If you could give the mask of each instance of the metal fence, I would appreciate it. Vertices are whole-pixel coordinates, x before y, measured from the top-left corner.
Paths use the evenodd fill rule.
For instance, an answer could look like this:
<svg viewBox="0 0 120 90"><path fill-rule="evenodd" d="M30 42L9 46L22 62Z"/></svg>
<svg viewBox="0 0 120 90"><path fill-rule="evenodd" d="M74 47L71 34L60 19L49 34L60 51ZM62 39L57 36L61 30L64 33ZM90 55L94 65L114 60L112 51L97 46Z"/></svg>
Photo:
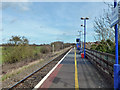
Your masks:
<svg viewBox="0 0 120 90"><path fill-rule="evenodd" d="M115 55L110 54L101 52L94 50L92 50L86 49L86 56L90 61L92 63L97 67L97 69L101 70L99 71L105 74L105 76L108 76L108 80L110 77L113 81L114 74L113 73L113 66L115 63ZM120 61L120 56L119 59Z"/></svg>

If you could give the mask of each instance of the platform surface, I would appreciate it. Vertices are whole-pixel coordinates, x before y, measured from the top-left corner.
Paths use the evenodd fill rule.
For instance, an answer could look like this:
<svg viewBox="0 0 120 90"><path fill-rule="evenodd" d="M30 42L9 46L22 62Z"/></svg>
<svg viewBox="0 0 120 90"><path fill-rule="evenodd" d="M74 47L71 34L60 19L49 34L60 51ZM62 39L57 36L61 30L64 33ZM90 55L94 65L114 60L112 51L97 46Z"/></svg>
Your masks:
<svg viewBox="0 0 120 90"><path fill-rule="evenodd" d="M57 67L52 73L43 83L40 87L41 88L76 88L74 87L83 88L109 88L110 86L108 85L103 77L104 76L101 76L95 67L86 59L82 59L79 53L79 52L74 49L72 49L68 54ZM76 59L76 63L78 64L75 64L75 57ZM75 68L76 66L77 68ZM75 70L77 69L77 71ZM76 85L77 84L79 85Z"/></svg>

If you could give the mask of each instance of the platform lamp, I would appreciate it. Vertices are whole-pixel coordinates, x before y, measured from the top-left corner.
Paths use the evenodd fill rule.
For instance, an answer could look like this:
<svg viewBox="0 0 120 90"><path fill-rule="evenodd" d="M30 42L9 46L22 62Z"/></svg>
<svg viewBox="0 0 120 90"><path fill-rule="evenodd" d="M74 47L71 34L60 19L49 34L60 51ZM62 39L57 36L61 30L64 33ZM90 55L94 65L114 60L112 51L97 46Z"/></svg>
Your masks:
<svg viewBox="0 0 120 90"><path fill-rule="evenodd" d="M82 46L82 45L81 41L82 43L81 33L82 31L79 30L78 33L79 33L80 41L80 46Z"/></svg>
<svg viewBox="0 0 120 90"><path fill-rule="evenodd" d="M80 26L84 27L84 59L86 54L85 53L85 49L86 45L85 47L86 41L86 20L90 19L87 17L86 18L82 17L81 16L81 20L84 20L84 25L82 25Z"/></svg>

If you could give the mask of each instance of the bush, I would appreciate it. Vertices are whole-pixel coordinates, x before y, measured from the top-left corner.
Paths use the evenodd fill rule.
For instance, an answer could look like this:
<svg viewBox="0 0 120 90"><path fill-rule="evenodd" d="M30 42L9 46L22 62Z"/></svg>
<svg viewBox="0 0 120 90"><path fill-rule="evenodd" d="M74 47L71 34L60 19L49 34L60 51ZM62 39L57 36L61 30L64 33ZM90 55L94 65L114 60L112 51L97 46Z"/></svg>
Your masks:
<svg viewBox="0 0 120 90"><path fill-rule="evenodd" d="M98 45L95 44L91 45L91 48L89 48L95 50L97 46Z"/></svg>
<svg viewBox="0 0 120 90"><path fill-rule="evenodd" d="M41 46L40 52L43 54L45 54L49 52L48 48L44 46L42 48Z"/></svg>
<svg viewBox="0 0 120 90"><path fill-rule="evenodd" d="M106 52L106 47L104 45L100 44L96 47L96 49L97 51Z"/></svg>
<svg viewBox="0 0 120 90"><path fill-rule="evenodd" d="M13 46L11 47L9 46L9 47L7 47L9 50L6 51L6 50L3 50L3 54L4 54L3 59L4 62L8 62L8 63L14 63L14 62L20 61L27 58L31 58L31 57L34 57L33 48L27 45L18 45L18 46ZM6 48L6 47L5 48Z"/></svg>
<svg viewBox="0 0 120 90"><path fill-rule="evenodd" d="M104 52L114 54L115 56L115 43L108 39L109 40L104 41L101 41L99 45L92 44L94 45L91 46L91 49ZM120 55L120 41L119 43L119 47L118 52L119 50L119 57Z"/></svg>

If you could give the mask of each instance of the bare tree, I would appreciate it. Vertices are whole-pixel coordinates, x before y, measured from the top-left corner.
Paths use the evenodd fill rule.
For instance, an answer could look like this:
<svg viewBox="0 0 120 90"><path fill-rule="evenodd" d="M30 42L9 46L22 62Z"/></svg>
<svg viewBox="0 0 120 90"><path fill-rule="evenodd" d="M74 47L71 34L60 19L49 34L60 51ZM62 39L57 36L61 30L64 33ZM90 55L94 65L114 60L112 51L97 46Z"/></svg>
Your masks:
<svg viewBox="0 0 120 90"><path fill-rule="evenodd" d="M16 36L12 36L11 40L10 38L9 40L10 44L17 45L21 44L24 45L29 43L28 39L27 38L23 36L24 37Z"/></svg>
<svg viewBox="0 0 120 90"><path fill-rule="evenodd" d="M104 8L104 15L97 17L94 19L94 31L98 34L96 36L98 40L105 40L109 39L113 41L114 41L114 35L115 37L114 29L110 27L111 21L110 15L111 17L111 10L112 12L111 8L113 7L109 8L106 10ZM110 6L109 4L108 8Z"/></svg>

